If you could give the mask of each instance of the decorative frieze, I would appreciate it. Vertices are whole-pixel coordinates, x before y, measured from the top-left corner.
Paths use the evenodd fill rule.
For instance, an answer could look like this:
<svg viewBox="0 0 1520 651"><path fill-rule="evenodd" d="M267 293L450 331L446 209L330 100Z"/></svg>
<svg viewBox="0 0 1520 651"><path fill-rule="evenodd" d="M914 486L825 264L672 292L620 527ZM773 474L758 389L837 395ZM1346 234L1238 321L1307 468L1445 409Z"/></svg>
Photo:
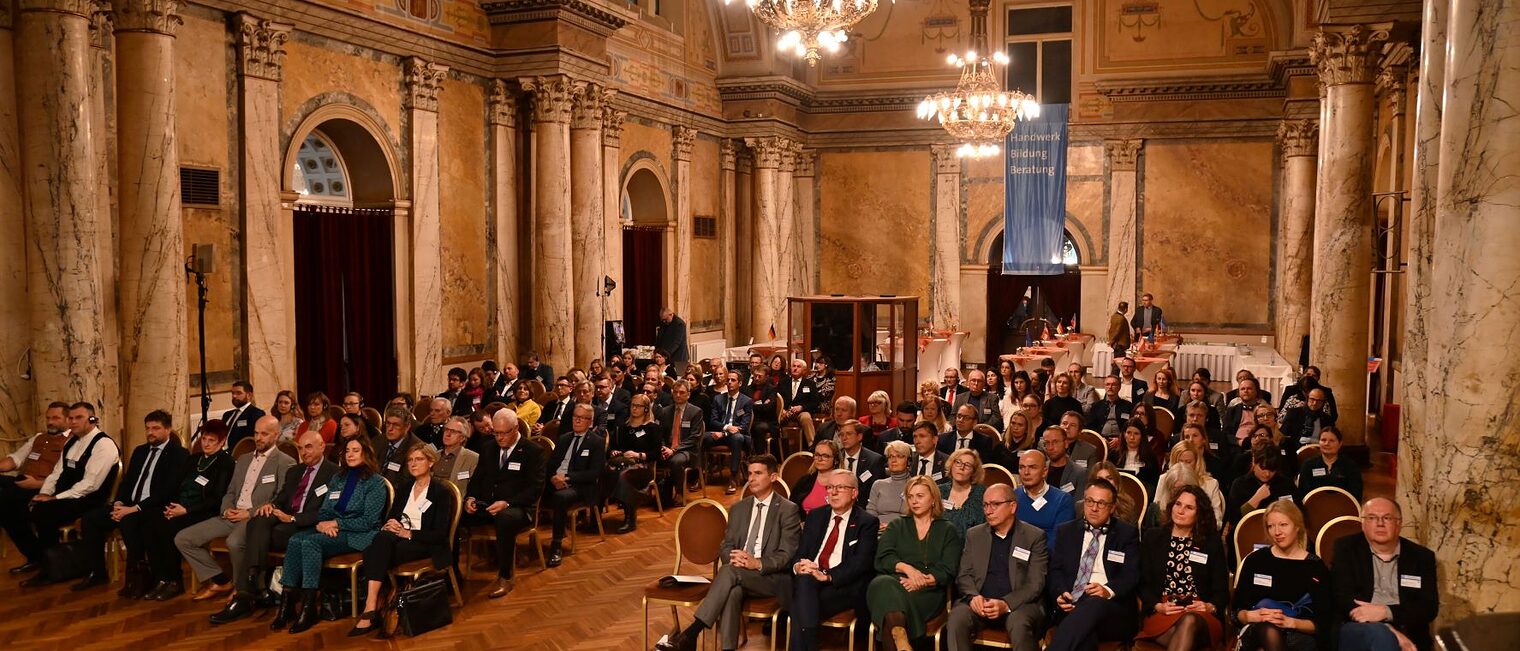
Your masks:
<svg viewBox="0 0 1520 651"><path fill-rule="evenodd" d="M505 80L497 79L492 81L490 85L489 108L489 120L492 125L515 127L517 122L518 106L516 95Z"/></svg>
<svg viewBox="0 0 1520 651"><path fill-rule="evenodd" d="M113 41L114 25L114 16L112 11L111 0L94 0L96 6L90 16L89 35L90 44L92 48L103 50L109 49Z"/></svg>
<svg viewBox="0 0 1520 651"><path fill-rule="evenodd" d="M144 32L175 36L177 29L184 23L179 13L181 0L113 0L111 4L114 10L115 32Z"/></svg>
<svg viewBox="0 0 1520 651"><path fill-rule="evenodd" d="M1143 140L1137 139L1130 139L1126 140L1110 140L1104 142L1105 151L1110 162L1111 171L1136 171L1138 155L1143 144Z"/></svg>
<svg viewBox="0 0 1520 651"><path fill-rule="evenodd" d="M1284 158L1307 156L1313 157L1318 155L1318 137L1319 125L1316 119L1296 119L1294 120L1283 120L1280 125L1277 136Z"/></svg>
<svg viewBox="0 0 1520 651"><path fill-rule="evenodd" d="M526 77L519 80L522 87L532 95L533 118L535 122L569 123L572 111L576 96L580 94L586 82L575 80L565 75L552 75L550 76Z"/></svg>
<svg viewBox="0 0 1520 651"><path fill-rule="evenodd" d="M241 13L236 16L239 39L239 49L240 75L274 81L282 80L283 61L286 53L285 46L289 39L293 26L258 17L245 13Z"/></svg>
<svg viewBox="0 0 1520 651"><path fill-rule="evenodd" d="M438 95L448 69L444 66L426 61L418 57L408 57L403 62L405 73L406 93L403 104L409 109L437 112L438 108Z"/></svg>
<svg viewBox="0 0 1520 651"><path fill-rule="evenodd" d="M678 125L673 128L673 147L675 160L684 161L689 161L698 130L684 126Z"/></svg>
<svg viewBox="0 0 1520 651"><path fill-rule="evenodd" d="M817 153L816 149L804 149L800 147L796 150L794 176L801 177L811 177L815 176Z"/></svg>
<svg viewBox="0 0 1520 651"><path fill-rule="evenodd" d="M1376 72L1383 43L1388 39L1392 23L1338 26L1326 25L1313 37L1309 51L1311 62L1317 66L1321 80L1328 85L1355 84L1371 83Z"/></svg>
<svg viewBox="0 0 1520 651"><path fill-rule="evenodd" d="M23 13L35 11L73 14L85 18L90 18L97 9L97 0L18 0L18 10Z"/></svg>
<svg viewBox="0 0 1520 651"><path fill-rule="evenodd" d="M724 139L720 141L720 169L727 171L734 171L736 168L736 160L738 151L738 147L735 141L731 139Z"/></svg>
<svg viewBox="0 0 1520 651"><path fill-rule="evenodd" d="M1395 65L1382 67L1376 79L1376 87L1378 92L1385 97L1391 107L1393 115L1397 116L1405 113L1407 101L1407 84L1409 75L1408 68L1402 65Z"/></svg>

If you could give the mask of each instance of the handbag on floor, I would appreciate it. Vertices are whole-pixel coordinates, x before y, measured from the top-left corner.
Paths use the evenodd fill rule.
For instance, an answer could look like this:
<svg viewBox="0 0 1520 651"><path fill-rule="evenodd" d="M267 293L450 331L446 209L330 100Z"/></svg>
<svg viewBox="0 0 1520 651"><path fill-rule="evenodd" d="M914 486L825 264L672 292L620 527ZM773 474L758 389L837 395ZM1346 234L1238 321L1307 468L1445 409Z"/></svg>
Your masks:
<svg viewBox="0 0 1520 651"><path fill-rule="evenodd" d="M452 611L449 603L450 593L447 580L444 575L440 574L432 578L419 581L397 593L393 601L392 611L396 622L396 631L409 636L416 636L452 623Z"/></svg>
<svg viewBox="0 0 1520 651"><path fill-rule="evenodd" d="M80 578L87 572L83 560L82 542L65 542L44 550L43 571L48 580L55 583L68 581Z"/></svg>

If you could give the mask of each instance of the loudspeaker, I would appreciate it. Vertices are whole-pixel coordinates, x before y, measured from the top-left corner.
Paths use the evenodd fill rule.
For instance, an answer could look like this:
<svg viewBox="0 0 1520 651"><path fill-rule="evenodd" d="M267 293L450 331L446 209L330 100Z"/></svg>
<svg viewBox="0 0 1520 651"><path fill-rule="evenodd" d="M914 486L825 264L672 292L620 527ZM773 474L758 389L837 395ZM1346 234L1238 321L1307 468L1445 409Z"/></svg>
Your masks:
<svg viewBox="0 0 1520 651"><path fill-rule="evenodd" d="M215 244L207 243L205 244L196 244L192 245L192 252L190 265L192 270L197 273L204 274L211 274L215 273Z"/></svg>

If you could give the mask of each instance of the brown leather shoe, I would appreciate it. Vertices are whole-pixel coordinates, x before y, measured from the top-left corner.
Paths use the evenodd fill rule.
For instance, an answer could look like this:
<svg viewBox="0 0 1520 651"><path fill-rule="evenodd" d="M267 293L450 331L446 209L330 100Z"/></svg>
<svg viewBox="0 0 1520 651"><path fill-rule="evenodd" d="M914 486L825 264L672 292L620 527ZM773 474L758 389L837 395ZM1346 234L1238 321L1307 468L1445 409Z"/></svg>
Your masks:
<svg viewBox="0 0 1520 651"><path fill-rule="evenodd" d="M499 578L494 588L487 596L491 599L497 599L505 596L513 590L513 585L510 579Z"/></svg>
<svg viewBox="0 0 1520 651"><path fill-rule="evenodd" d="M206 586L198 592L192 597L193 601L205 601L217 598L224 597L233 591L231 582L224 585L218 585L213 582L209 582Z"/></svg>

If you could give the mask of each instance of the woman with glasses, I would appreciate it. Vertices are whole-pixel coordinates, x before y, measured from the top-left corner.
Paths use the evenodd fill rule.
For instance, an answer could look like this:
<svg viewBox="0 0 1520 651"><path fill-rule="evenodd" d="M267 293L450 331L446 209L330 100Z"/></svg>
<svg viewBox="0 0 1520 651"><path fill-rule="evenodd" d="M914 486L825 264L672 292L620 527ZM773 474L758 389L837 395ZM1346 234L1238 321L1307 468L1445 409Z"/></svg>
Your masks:
<svg viewBox="0 0 1520 651"><path fill-rule="evenodd" d="M398 488L386 520L363 554L362 574L367 581L367 590L364 610L349 633L349 637L361 636L381 627L380 592L390 570L404 563L430 557L435 571L450 568L452 557L448 536L455 510L453 493L441 482L431 482L432 469L439 461L438 453L429 445L419 444L409 450L406 457L409 480Z"/></svg>
<svg viewBox="0 0 1520 651"><path fill-rule="evenodd" d="M986 487L982 483L984 472L979 454L970 448L953 451L945 462L950 480L938 485L939 492L944 496L944 518L954 526L962 537L969 528L985 522L985 516L982 505Z"/></svg>
<svg viewBox="0 0 1520 651"><path fill-rule="evenodd" d="M881 530L885 530L890 522L907 513L904 490L910 477L909 461L914 449L906 441L890 441L884 448L888 476L877 480L872 484L866 508L868 512L877 517Z"/></svg>
<svg viewBox="0 0 1520 651"><path fill-rule="evenodd" d="M791 500L799 506L805 514L816 508L827 505L827 492L819 481L819 477L828 472L838 468L838 461L841 457L841 449L833 439L823 438L813 444L813 471L799 479L796 487L791 487Z"/></svg>
<svg viewBox="0 0 1520 651"><path fill-rule="evenodd" d="M653 416L651 396L640 394L632 397L629 406L629 417L624 423L614 424L609 440L607 473L617 478L613 497L623 510L625 523L618 528L617 533L630 533L636 529L638 500L653 477L653 463L659 459L663 438L660 426Z"/></svg>
<svg viewBox="0 0 1520 651"><path fill-rule="evenodd" d="M1332 603L1329 571L1319 557L1306 550L1307 535L1301 511L1291 500L1274 500L1266 509L1264 526L1271 544L1250 553L1241 563L1231 610L1242 629L1239 635L1239 651L1309 651L1321 648L1329 649L1330 629L1336 609Z"/></svg>
<svg viewBox="0 0 1520 651"><path fill-rule="evenodd" d="M927 476L914 476L907 481L905 496L910 517L897 518L888 525L879 539L876 560L877 575L867 588L867 609L876 627L880 632L884 651L910 651L912 639L924 637L927 621L944 610L948 591L957 574L964 543L955 526L943 518L943 502L938 487Z"/></svg>
<svg viewBox="0 0 1520 651"><path fill-rule="evenodd" d="M866 413L858 418L859 422L868 429L869 433L866 437L866 446L874 448L874 443L882 433L891 428L898 427L899 423L892 414L892 408L889 395L884 391L879 390L872 393L867 397L865 407Z"/></svg>
<svg viewBox="0 0 1520 651"><path fill-rule="evenodd" d="M1170 651L1187 651L1219 647L1223 642L1223 618L1229 607L1229 568L1209 497L1198 486L1185 486L1168 500L1158 527L1150 529L1142 539L1140 561L1141 577L1139 590L1142 606L1143 626L1136 639L1150 640Z"/></svg>

